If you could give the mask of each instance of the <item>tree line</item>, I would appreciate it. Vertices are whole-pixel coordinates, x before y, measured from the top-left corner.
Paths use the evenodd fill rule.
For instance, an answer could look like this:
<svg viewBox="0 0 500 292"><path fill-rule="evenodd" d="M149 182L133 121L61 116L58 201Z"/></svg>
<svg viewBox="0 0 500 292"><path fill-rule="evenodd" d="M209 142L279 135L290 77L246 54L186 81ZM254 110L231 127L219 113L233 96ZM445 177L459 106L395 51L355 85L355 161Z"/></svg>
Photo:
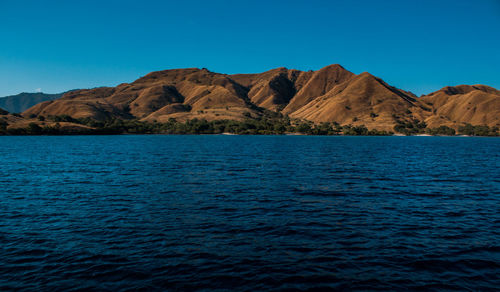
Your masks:
<svg viewBox="0 0 500 292"><path fill-rule="evenodd" d="M68 115L50 116L46 117L38 116L39 123L32 122L26 128L7 128L8 124L5 120L0 119L0 134L7 135L68 135L131 134L217 134L228 133L244 135L271 135L293 133L309 135L340 135L365 136L392 135L396 132L406 135L426 134L435 135L457 135L455 129L445 126L434 128L428 128L426 123L417 120L403 121L396 120L397 124L394 128L394 132L390 131L369 130L365 125L341 125L336 122L326 122L318 124L300 120L292 120L287 116L283 116L279 114L268 114L253 119L249 118L241 121L231 120L218 120L208 121L204 119L194 119L181 122L172 118L163 123L142 121L135 119L126 120L117 118L113 118L103 121L99 121L89 118L74 118ZM474 136L499 136L498 127L478 126L467 124L458 128L458 134ZM63 127L60 123L70 123L82 125L86 127Z"/></svg>

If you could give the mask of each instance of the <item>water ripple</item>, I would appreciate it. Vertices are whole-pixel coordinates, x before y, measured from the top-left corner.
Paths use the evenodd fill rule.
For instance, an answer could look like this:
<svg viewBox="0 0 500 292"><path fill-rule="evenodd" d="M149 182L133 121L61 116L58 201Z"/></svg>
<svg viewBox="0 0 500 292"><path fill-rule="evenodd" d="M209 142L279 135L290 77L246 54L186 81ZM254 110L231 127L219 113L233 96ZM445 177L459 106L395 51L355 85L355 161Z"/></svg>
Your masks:
<svg viewBox="0 0 500 292"><path fill-rule="evenodd" d="M261 137L195 136L79 136L73 137L1 137L0 146L2 165L0 172L0 290L49 291L116 290L294 290L497 290L500 285L500 182L499 139L478 138L464 139L437 137L297 137L271 136Z"/></svg>

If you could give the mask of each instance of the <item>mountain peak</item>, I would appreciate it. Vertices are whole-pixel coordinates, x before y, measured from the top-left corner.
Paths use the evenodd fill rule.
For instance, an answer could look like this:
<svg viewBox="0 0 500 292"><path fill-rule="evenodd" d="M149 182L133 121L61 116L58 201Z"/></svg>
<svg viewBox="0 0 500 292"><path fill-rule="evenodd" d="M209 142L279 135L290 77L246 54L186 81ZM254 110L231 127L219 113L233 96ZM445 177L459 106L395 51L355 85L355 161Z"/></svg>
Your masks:
<svg viewBox="0 0 500 292"><path fill-rule="evenodd" d="M329 65L328 65L322 68L323 69L333 69L342 70L346 70L342 65L338 64L331 64Z"/></svg>

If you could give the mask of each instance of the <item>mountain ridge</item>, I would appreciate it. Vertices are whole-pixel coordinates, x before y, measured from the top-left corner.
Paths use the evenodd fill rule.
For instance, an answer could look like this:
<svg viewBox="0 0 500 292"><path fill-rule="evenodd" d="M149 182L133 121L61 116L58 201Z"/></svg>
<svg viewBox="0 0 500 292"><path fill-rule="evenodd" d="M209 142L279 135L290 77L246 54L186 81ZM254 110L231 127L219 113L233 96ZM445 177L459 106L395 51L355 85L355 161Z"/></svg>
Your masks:
<svg viewBox="0 0 500 292"><path fill-rule="evenodd" d="M278 113L291 118L310 121L314 123L333 122L342 124L365 125L372 129L391 131L400 123L414 121L424 122L434 127L445 126L456 128L467 123L500 126L500 90L484 85L469 85L447 86L435 92L419 97L410 92L391 86L382 79L367 72L354 74L338 64L333 64L314 71L303 71L281 67L260 73L248 74L227 74L212 72L204 68L173 69L151 72L130 83L123 83L115 87L104 87L71 91L56 100L47 101L37 104L23 112L23 117L69 115L75 118L89 118L102 121L111 118L134 119L149 122L165 122L171 119L185 121L193 119L220 120L242 120L261 117L266 110Z"/></svg>

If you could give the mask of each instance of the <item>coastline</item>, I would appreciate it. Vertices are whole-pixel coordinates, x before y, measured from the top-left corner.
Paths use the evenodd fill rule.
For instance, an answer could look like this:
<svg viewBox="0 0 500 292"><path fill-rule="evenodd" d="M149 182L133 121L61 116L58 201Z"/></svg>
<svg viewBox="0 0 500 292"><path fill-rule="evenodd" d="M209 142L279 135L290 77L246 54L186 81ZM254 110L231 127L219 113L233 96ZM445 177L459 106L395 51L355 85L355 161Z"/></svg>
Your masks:
<svg viewBox="0 0 500 292"><path fill-rule="evenodd" d="M354 135L346 134L324 135L300 133L275 133L265 134L251 133L247 134L229 133L99 133L95 132L95 133L90 132L88 133L75 133L53 134L8 134L0 135L0 137L39 136L51 137L64 136L153 136L157 135L162 136L287 136L332 137L446 137L469 138L479 137L484 138L500 138L500 136L463 135L432 135L428 134L408 135L401 134L383 135Z"/></svg>

